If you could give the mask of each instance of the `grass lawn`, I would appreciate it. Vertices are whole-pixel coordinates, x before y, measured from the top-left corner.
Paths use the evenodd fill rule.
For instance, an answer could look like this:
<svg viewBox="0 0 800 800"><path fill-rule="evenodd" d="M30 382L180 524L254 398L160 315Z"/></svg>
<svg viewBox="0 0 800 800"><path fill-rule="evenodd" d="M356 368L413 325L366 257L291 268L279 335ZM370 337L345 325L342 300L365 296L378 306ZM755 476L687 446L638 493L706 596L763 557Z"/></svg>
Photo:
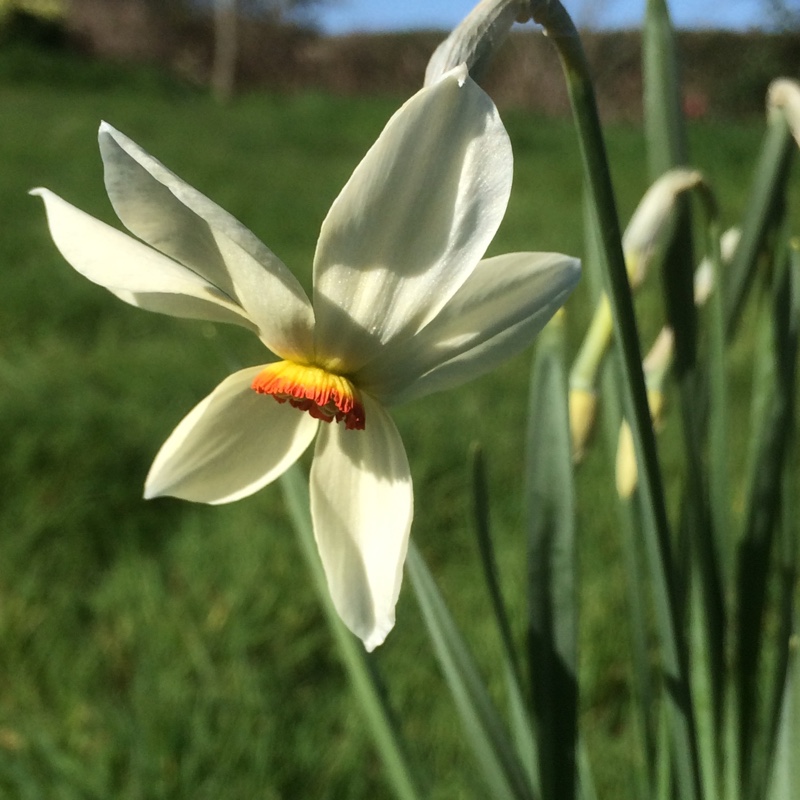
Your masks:
<svg viewBox="0 0 800 800"><path fill-rule="evenodd" d="M210 508L168 499L142 501L143 479L160 444L186 412L232 370L264 360L260 344L246 332L152 315L127 306L71 271L50 242L40 201L25 193L40 184L115 225L104 190L95 129L104 118L251 227L308 285L317 230L333 198L402 98L339 98L310 93L284 97L253 93L224 108L155 74L43 57L21 70L19 56L0 53L0 221L0 730L0 798L136 798L372 798L389 796L366 727L352 698L275 485L232 506ZM466 456L471 441L483 442L490 470L493 519L506 591L522 636L525 570L520 522L520 468L530 352L457 393L429 397L394 414L410 456L417 506L413 533L502 701L500 675L490 669L497 642L486 594L476 578L478 565L469 514ZM624 576L617 543L612 480L596 447L579 476L583 619L581 629L582 719L601 796L631 797L630 770L635 734L628 713ZM481 798L452 707L428 647L409 586L399 600L397 627L377 656L414 754L433 783L431 798ZM516 175L511 207L491 251L526 250L582 250L580 167L570 122L504 114L515 147ZM694 160L716 184L729 223L741 207L764 126L756 119L750 124L696 123L692 130ZM644 140L637 127L610 126L607 133L622 218L626 220L645 187ZM654 275L639 305L647 345L661 325L658 282ZM576 345L590 311L585 286L569 302L571 342ZM679 471L668 430L662 440L667 476Z"/></svg>

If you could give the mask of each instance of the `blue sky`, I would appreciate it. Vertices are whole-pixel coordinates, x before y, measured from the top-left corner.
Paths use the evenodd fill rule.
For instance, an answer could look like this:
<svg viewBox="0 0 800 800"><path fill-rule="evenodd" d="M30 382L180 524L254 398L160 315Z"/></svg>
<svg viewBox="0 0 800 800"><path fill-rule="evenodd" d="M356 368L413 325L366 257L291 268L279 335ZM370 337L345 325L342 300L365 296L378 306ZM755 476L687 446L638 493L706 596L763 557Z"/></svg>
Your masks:
<svg viewBox="0 0 800 800"><path fill-rule="evenodd" d="M336 34L354 31L397 30L420 28L451 28L470 11L477 0L333 0L317 8L317 20L325 32ZM744 29L758 26L766 3L762 0L727 0L723 2L707 3L696 0L667 0L675 26L683 28L725 28ZM577 24L595 27L636 27L641 21L645 0L562 0Z"/></svg>

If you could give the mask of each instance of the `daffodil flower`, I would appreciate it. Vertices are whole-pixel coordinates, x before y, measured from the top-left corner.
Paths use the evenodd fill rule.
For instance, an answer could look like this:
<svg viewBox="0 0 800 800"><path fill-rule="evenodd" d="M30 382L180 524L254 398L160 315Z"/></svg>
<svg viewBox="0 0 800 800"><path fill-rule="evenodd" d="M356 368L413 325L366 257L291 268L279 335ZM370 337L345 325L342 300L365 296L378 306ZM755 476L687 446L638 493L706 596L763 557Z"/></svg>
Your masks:
<svg viewBox="0 0 800 800"><path fill-rule="evenodd" d="M233 323L252 330L279 360L237 371L227 378L180 422L156 456L145 485L146 498L167 495L216 505L246 497L280 476L316 440L310 479L311 510L316 540L333 601L344 622L370 650L381 643L393 625L413 511L412 481L405 451L387 406L465 383L526 346L568 295L580 274L577 260L557 254L516 253L480 260L503 218L511 187L512 157L509 141L493 103L461 66L415 95L393 116L332 205L322 225L313 266L313 303L284 264L244 226L105 122L98 133L107 190L116 213L135 238L97 220L45 189L33 191L44 199L52 238L66 260L80 273L132 305L176 316Z"/></svg>

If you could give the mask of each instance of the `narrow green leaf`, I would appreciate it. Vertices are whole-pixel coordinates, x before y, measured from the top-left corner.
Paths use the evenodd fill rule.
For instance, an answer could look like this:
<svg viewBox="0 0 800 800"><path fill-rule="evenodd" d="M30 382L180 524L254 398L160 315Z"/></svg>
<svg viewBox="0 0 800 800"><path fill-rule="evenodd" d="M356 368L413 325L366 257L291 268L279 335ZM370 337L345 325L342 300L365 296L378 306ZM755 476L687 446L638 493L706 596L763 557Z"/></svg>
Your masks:
<svg viewBox="0 0 800 800"><path fill-rule="evenodd" d="M689 596L689 618L692 659L692 694L695 710L700 765L704 788L704 795L709 798L720 798L720 765L721 743L718 736L721 725L721 706L724 701L723 680L724 670L722 665L714 664L711 639L708 634L707 620L702 599L702 589L696 579L691 584Z"/></svg>
<svg viewBox="0 0 800 800"><path fill-rule="evenodd" d="M578 750L578 777L579 791L581 800L599 800L595 786L586 745L584 740L579 733Z"/></svg>
<svg viewBox="0 0 800 800"><path fill-rule="evenodd" d="M694 699L700 760L706 796L716 797L716 769L713 744L717 742L724 704L722 683L711 676L720 676L724 668L726 619L723 560L720 539L727 534L726 506L711 513L709 505L709 483L717 490L716 500L727 503L725 475L706 477L704 451L704 413L707 407L708 384L696 366L697 319L693 284L694 262L689 198L684 195L677 201L670 240L663 257L662 272L667 318L675 337L674 374L678 384L687 478L684 484L681 539L689 545L685 568L678 562L680 571L687 572L697 564L702 594L690 589L689 604L702 603L702 617L693 606L690 611L690 625L696 633L699 626L704 633L692 640L703 647L690 662L693 689L702 694ZM645 126L652 180L669 168L689 164L688 141L682 107L678 56L674 33L665 0L648 0L643 37ZM707 188L704 192L713 239L711 245L719 258L719 237L713 200ZM724 426L724 409L715 404L711 422L716 437ZM719 379L725 361L712 361L711 370L715 379ZM723 383L715 382L715 400L724 401ZM692 581L687 573L679 576L678 585L689 588Z"/></svg>
<svg viewBox="0 0 800 800"><path fill-rule="evenodd" d="M800 788L800 767L797 763L800 750L800 691L797 687L797 669L799 640L797 632L798 538L796 490L797 482L797 470L787 471L784 482L781 536L782 551L780 560L777 646L773 680L774 694L767 720L767 765L765 781L769 780L772 800L794 798Z"/></svg>
<svg viewBox="0 0 800 800"><path fill-rule="evenodd" d="M438 660L452 695L464 729L492 798L499 800L536 797L503 723L490 697L473 658L456 625L420 553L412 541L409 546L406 566Z"/></svg>
<svg viewBox="0 0 800 800"><path fill-rule="evenodd" d="M480 446L476 444L472 448L470 456L472 479L473 506L480 558L502 645L502 657L512 734L518 751L532 786L538 791L538 758L535 739L527 711L527 704L521 687L518 660L499 578L497 564L490 530L488 490L484 460Z"/></svg>
<svg viewBox="0 0 800 800"><path fill-rule="evenodd" d="M729 474L727 365L725 343L723 292L726 277L722 266L721 237L717 215L710 213L706 228L707 252L714 274L714 289L709 301L709 357L708 361L709 383L709 496L715 555L715 573L722 587L730 587L732 583L733 542L730 533L730 478Z"/></svg>
<svg viewBox="0 0 800 800"><path fill-rule="evenodd" d="M395 795L402 800L420 800L427 795L419 791L417 777L408 760L399 725L393 715L386 698L386 692L379 675L374 657L366 653L361 643L342 623L333 605L315 542L309 508L308 480L298 465L293 465L280 479L285 501L303 553L317 588L326 617L333 633L342 659L355 693L366 717Z"/></svg>
<svg viewBox="0 0 800 800"><path fill-rule="evenodd" d="M562 63L578 132L582 159L592 208L598 222L604 271L615 324L615 337L624 367L621 371L626 418L630 424L639 471L639 500L642 510L642 531L652 578L658 628L662 645L663 668L671 689L668 695L673 746L675 750L681 798L692 800L700 795L699 768L696 761L695 730L690 695L683 628L674 586L672 549L661 475L641 365L641 351L622 249L618 218L598 112L588 67L577 30L561 4L555 0L541 0L532 4L532 17L543 26L558 50Z"/></svg>
<svg viewBox="0 0 800 800"><path fill-rule="evenodd" d="M776 314L776 345L780 391L787 410L784 434L788 441L781 476L781 492L777 532L778 542L777 555L773 562L777 568L777 574L770 577L770 582L777 585L777 600L774 612L777 618L777 630L774 637L768 637L766 642L776 650L771 670L771 678L762 689L765 700L766 715L762 762L764 766L763 774L757 778L759 786L766 786L773 771L776 745L787 696L787 685L790 662L790 642L795 632L798 570L797 557L798 552L797 493L796 415L798 338L800 334L800 255L796 248L791 248L785 273L776 284L785 315Z"/></svg>
<svg viewBox="0 0 800 800"><path fill-rule="evenodd" d="M782 111L775 110L768 116L768 125L755 171L741 225L741 237L728 271L729 276L724 297L726 338L731 339L735 333L748 290L752 283L760 255L764 251L769 232L783 211L790 160L796 146Z"/></svg>
<svg viewBox="0 0 800 800"><path fill-rule="evenodd" d="M571 800L576 792L577 706L578 702L575 507L567 397L566 372L563 357L563 334L561 318L557 316L540 335L531 384L525 477L526 512L529 548L529 660L532 699L538 740L540 783L544 797Z"/></svg>
<svg viewBox="0 0 800 800"><path fill-rule="evenodd" d="M662 480L641 365L641 352L622 248L616 205L590 72L577 30L562 4L556 0L533 0L531 6L532 18L542 25L560 55L576 125L586 181L600 236L607 289L613 312L615 337L623 365L622 386L626 417L630 425L639 472L639 500L642 510L642 532L652 579L664 674L669 686L668 698L670 726L679 796L685 800L701 797L701 789L684 629L676 594L671 542Z"/></svg>
<svg viewBox="0 0 800 800"><path fill-rule="evenodd" d="M647 601L649 590L642 561L641 541L635 503L623 502L614 491L619 519L619 531L625 565L629 631L631 639L633 708L641 758L633 760L644 765L643 771L638 771L635 780L640 797L653 797L656 772L656 727L654 716L656 707L651 674L649 650L650 646L650 633L647 622ZM620 388L622 381L618 353L611 352L605 362L601 378L602 414L608 461L614 463L620 427L623 418ZM586 259L591 264L601 258L596 216L584 204L585 216ZM600 295L599 285L592 286L595 299ZM597 270L589 269L589 275L596 274Z"/></svg>
<svg viewBox="0 0 800 800"><path fill-rule="evenodd" d="M760 797L761 787L765 786L769 741L761 727L762 720L759 714L760 676L765 638L763 623L773 560L773 545L779 525L783 476L788 460L790 442L795 422L795 394L798 331L794 311L793 272L788 259L780 259L773 283L771 312L769 318L772 328L772 346L756 356L771 365L772 379L760 378L755 391L767 393L765 399L758 404L764 413L755 430L755 456L750 476L743 535L739 546L737 584L738 593L737 644L738 690L742 783L747 799Z"/></svg>
<svg viewBox="0 0 800 800"><path fill-rule="evenodd" d="M800 642L796 634L791 642L790 662L781 707L780 725L778 733L777 749L770 787L769 800L796 800L800 786L800 759L796 756L800 750L800 669Z"/></svg>
<svg viewBox="0 0 800 800"><path fill-rule="evenodd" d="M682 108L679 63L674 32L665 0L647 0L642 47L643 59L644 113L650 180L654 181L670 168L689 165L688 140ZM681 196L677 201L669 238L662 260L663 287L668 320L673 329L675 340L674 371L679 381L693 367L695 359L697 321L693 293L694 256L689 197Z"/></svg>

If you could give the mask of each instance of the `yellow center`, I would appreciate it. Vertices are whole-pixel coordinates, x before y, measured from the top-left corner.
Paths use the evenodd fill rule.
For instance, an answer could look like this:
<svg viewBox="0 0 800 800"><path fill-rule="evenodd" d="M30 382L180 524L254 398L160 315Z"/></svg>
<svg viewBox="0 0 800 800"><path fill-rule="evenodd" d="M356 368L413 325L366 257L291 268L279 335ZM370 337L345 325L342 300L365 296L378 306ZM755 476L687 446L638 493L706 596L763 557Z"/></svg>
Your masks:
<svg viewBox="0 0 800 800"><path fill-rule="evenodd" d="M365 426L365 413L358 390L347 378L327 371L317 366L299 364L291 361L281 361L267 365L253 380L252 387L256 392L271 395L280 403L289 402L292 406L307 412L313 417L328 423L344 421L347 429L363 430Z"/></svg>

